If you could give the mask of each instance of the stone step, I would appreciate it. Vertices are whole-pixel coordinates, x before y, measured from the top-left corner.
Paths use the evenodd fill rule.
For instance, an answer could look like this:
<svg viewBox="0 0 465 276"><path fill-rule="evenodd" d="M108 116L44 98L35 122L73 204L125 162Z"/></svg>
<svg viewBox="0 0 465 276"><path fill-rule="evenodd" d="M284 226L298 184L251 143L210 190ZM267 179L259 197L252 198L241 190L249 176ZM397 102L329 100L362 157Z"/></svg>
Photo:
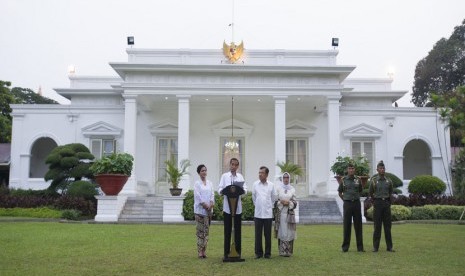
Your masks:
<svg viewBox="0 0 465 276"><path fill-rule="evenodd" d="M121 218L132 219L141 219L146 218L155 219L162 218L162 216L157 215L153 215L137 214L130 214L132 215L127 215L121 216Z"/></svg>
<svg viewBox="0 0 465 276"><path fill-rule="evenodd" d="M338 207L336 200L332 198L324 199L319 198L317 199L303 199L299 200L299 223L342 223L342 216Z"/></svg>
<svg viewBox="0 0 465 276"><path fill-rule="evenodd" d="M118 221L122 222L135 223L163 223L163 199L156 197L136 197L134 198L128 198Z"/></svg>

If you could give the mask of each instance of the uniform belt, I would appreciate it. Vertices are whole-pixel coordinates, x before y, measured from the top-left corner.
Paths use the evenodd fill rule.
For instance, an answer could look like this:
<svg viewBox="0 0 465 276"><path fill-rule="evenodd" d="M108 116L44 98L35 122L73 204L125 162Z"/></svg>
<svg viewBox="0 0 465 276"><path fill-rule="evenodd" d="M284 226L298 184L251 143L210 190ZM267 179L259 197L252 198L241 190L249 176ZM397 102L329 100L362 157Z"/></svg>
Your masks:
<svg viewBox="0 0 465 276"><path fill-rule="evenodd" d="M356 202L361 200L359 199L354 199L352 200L345 200L343 201L352 202Z"/></svg>
<svg viewBox="0 0 465 276"><path fill-rule="evenodd" d="M390 198L388 197L386 198L375 198L375 200L381 200L385 201L388 200L389 202Z"/></svg>

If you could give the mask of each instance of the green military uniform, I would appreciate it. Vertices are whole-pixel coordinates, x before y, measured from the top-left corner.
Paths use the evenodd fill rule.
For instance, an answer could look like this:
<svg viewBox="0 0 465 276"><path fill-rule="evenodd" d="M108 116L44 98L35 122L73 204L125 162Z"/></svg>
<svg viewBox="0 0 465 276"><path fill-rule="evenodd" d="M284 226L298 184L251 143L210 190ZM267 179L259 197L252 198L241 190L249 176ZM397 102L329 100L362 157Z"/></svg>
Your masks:
<svg viewBox="0 0 465 276"><path fill-rule="evenodd" d="M393 244L392 243L391 228L392 224L391 219L391 204L390 199L393 192L393 186L392 182L389 178L378 175L371 178L370 182L369 191L370 196L373 198L374 202L373 204L374 208L373 219L374 223L373 244L373 250L374 252L378 251L380 242L381 234L381 229L382 223L384 226L384 232L387 249L388 251L392 251Z"/></svg>
<svg viewBox="0 0 465 276"><path fill-rule="evenodd" d="M360 253L364 251L362 230L362 219L361 210L360 195L363 189L362 184L357 176L344 176L339 186L338 191L344 202L343 205L343 236L342 251L347 252L350 246L351 234L352 219L353 217L354 227L357 245L357 249Z"/></svg>

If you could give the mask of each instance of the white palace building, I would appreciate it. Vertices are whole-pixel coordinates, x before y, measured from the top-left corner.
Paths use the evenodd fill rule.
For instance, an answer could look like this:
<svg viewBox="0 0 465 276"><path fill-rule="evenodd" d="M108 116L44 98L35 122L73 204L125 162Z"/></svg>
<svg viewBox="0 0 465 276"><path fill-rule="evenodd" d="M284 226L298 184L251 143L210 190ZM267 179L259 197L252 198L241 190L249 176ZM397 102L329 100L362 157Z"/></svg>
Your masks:
<svg viewBox="0 0 465 276"><path fill-rule="evenodd" d="M81 143L87 146L97 158L113 152L128 152L135 156L134 172L120 195L126 196L169 195L169 188L164 171L164 160L174 157L191 160L190 175L181 182L184 192L192 188L197 175L195 169L199 163L208 167L208 177L217 188L220 176L227 168L231 153L225 145L233 139L238 146L236 154L240 160L240 170L249 186L258 178L259 167L264 165L270 168L270 179L280 173L277 162L288 160L301 166L305 172L295 185L298 197L335 197L338 185L329 169L338 154L353 156L365 154L371 164L372 174L378 161L383 159L387 171L395 174L407 184L412 177L421 174L435 175L448 183L450 178L446 169L450 161L449 130L433 108L396 107L392 104L408 91L391 90L391 78L359 79L348 78L356 66L337 64L337 50L308 51L304 50L244 50L243 55L235 62L221 50L159 49L145 49L129 48L127 62L113 62L109 63L118 76L110 77L70 75L70 87L54 89L72 102L68 105L12 105L13 126L9 188L44 189L50 185L42 179L48 168L44 160L53 147L70 143Z"/></svg>

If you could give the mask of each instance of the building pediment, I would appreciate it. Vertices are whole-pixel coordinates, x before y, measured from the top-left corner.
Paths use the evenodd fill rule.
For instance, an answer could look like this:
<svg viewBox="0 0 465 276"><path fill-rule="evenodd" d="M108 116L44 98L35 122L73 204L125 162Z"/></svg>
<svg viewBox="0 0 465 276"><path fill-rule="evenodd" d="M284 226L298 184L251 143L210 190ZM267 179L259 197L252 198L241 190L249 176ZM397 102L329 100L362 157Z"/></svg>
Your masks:
<svg viewBox="0 0 465 276"><path fill-rule="evenodd" d="M317 128L300 120L293 120L289 122L288 121L286 128L286 135L289 136L296 137L300 137L304 136L307 137L312 136L314 135Z"/></svg>
<svg viewBox="0 0 465 276"><path fill-rule="evenodd" d="M235 136L248 136L252 133L253 129L253 126L244 122L240 121L236 119L232 120L233 119L228 119L212 126L211 128L214 133L218 136L231 136L231 128L233 125L233 131Z"/></svg>
<svg viewBox="0 0 465 276"><path fill-rule="evenodd" d="M349 128L342 131L343 136L349 138L377 138L381 137L383 132L382 130L369 125L364 123L357 125Z"/></svg>
<svg viewBox="0 0 465 276"><path fill-rule="evenodd" d="M178 124L173 121L168 119L162 121L156 122L148 126L149 129L152 135L161 135L159 134L166 135L177 135L178 131Z"/></svg>
<svg viewBox="0 0 465 276"><path fill-rule="evenodd" d="M117 127L105 122L101 121L96 123L95 123L82 128L81 130L83 135L86 137L104 136L108 136L117 137L121 136L123 131L121 128Z"/></svg>

